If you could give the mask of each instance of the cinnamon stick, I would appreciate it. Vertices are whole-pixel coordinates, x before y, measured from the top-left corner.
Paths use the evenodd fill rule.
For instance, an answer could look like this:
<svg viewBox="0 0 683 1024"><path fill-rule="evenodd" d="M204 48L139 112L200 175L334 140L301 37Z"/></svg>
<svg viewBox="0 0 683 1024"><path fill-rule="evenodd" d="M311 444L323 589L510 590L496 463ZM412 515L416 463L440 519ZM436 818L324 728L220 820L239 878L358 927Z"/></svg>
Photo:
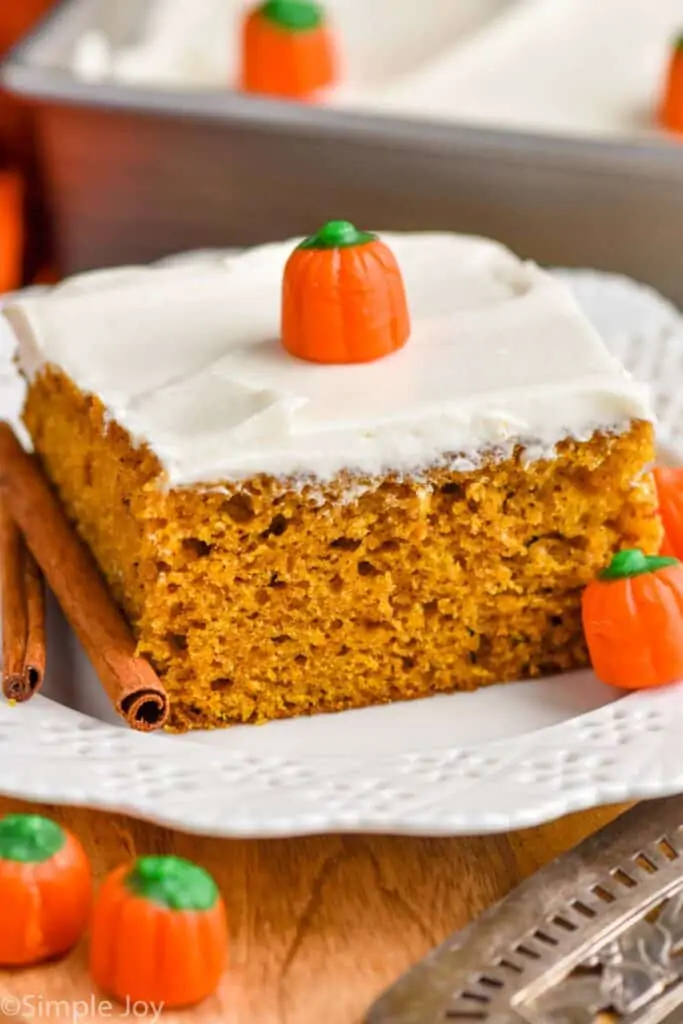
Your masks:
<svg viewBox="0 0 683 1024"><path fill-rule="evenodd" d="M149 662L137 655L134 637L112 597L89 551L74 531L35 458L26 453L7 423L0 423L0 482L9 511L23 534L27 544L93 665L108 696L118 713L136 730L151 731L164 725L168 717L168 695Z"/></svg>
<svg viewBox="0 0 683 1024"><path fill-rule="evenodd" d="M46 655L44 582L42 574L9 512L5 502L0 500L0 586L2 597L3 681L3 692L8 699L23 702L30 699L42 687L45 671Z"/></svg>

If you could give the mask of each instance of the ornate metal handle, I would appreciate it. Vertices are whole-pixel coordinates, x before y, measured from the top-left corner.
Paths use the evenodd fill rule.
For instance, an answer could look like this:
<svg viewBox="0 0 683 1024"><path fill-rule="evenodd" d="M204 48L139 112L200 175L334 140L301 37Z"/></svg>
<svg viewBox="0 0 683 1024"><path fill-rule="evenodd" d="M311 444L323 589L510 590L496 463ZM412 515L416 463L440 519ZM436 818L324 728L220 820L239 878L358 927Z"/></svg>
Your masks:
<svg viewBox="0 0 683 1024"><path fill-rule="evenodd" d="M663 1021L683 1022L683 985L683 796L638 806L545 868L415 966L378 1000L366 1018L366 1024L593 1024L598 1020L626 1024L658 1024Z"/></svg>

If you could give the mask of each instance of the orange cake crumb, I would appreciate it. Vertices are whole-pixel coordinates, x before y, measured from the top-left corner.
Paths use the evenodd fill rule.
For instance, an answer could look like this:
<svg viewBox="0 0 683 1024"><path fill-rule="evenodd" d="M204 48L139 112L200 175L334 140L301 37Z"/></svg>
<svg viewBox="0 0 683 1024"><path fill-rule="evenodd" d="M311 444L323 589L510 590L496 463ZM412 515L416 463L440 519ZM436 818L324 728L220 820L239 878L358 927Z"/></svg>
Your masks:
<svg viewBox="0 0 683 1024"><path fill-rule="evenodd" d="M635 420L621 433L595 433L589 441L564 440L554 459L524 463L521 450L500 461L492 456L471 473L433 467L417 476L370 478L342 472L329 483L303 483L262 475L209 488L165 488L163 470L155 455L108 418L99 399L84 394L61 372L46 367L31 383L24 417L43 465L131 623L141 654L150 658L169 691L173 729L209 728L356 707L555 673L587 664L580 614L581 590L619 547L637 547L654 554L662 539L649 467L654 461L653 425Z"/></svg>

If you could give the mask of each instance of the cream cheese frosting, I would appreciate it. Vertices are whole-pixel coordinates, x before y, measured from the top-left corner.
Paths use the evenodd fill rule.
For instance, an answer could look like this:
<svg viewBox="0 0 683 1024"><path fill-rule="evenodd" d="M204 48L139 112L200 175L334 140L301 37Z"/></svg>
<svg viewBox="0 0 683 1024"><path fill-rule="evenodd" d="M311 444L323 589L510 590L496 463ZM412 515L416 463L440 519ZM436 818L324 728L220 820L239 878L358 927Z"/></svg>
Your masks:
<svg viewBox="0 0 683 1024"><path fill-rule="evenodd" d="M683 0L520 0L475 37L453 46L428 66L391 83L374 104L387 113L560 134L610 136L636 136L657 131L656 112L660 102L672 44L683 29Z"/></svg>
<svg viewBox="0 0 683 1024"><path fill-rule="evenodd" d="M526 446L529 458L551 456L558 441L568 436L586 440L596 429L618 430L634 419L653 419L646 388L634 381L611 355L563 282L490 240L443 233L381 235L394 252L404 275L413 330L405 349L372 364L333 366L306 363L287 354L278 341L282 273L296 240L263 246L236 255L214 254L150 268L126 268L80 275L45 293L11 302L4 311L18 339L20 366L30 378L48 364L62 369L82 391L100 396L110 416L159 456L170 485L216 484L261 473L328 480L344 469L372 477L389 471L413 473L445 461L461 469L475 465L485 451L508 451L515 443Z"/></svg>
<svg viewBox="0 0 683 1024"><path fill-rule="evenodd" d="M78 34L68 59L71 71L85 81L115 80L127 83L175 88L234 89L238 79L242 18L257 0L106 0L94 8L91 24ZM332 102L351 102L430 62L443 51L445 40L463 39L508 5L511 0L449 0L428 16L415 0L325 0L324 5L339 37L343 85L327 97Z"/></svg>
<svg viewBox="0 0 683 1024"><path fill-rule="evenodd" d="M652 133L672 41L683 28L683 0L465 0L433 1L431 12L415 0L326 0L326 6L338 27L345 59L342 85L323 98L332 105L395 116L486 125L555 133L635 136ZM241 19L251 0L113 0L100 5L98 19L78 38L68 60L73 73L86 80L114 79L122 82L176 88L224 89L236 86ZM132 40L125 26L135 26Z"/></svg>

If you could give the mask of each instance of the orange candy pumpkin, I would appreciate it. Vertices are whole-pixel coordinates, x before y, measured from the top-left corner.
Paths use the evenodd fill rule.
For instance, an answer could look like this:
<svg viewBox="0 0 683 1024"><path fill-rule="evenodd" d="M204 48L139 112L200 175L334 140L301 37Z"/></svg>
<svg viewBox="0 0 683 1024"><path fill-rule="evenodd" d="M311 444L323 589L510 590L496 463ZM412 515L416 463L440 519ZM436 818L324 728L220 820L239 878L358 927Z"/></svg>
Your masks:
<svg viewBox="0 0 683 1024"><path fill-rule="evenodd" d="M4 53L8 48L18 42L32 27L37 20L46 14L51 7L55 6L56 0L20 0L20 2L7 3L0 5L0 53Z"/></svg>
<svg viewBox="0 0 683 1024"><path fill-rule="evenodd" d="M586 587L582 603L583 627L594 671L603 683L626 689L641 689L661 686L683 680L683 566L674 558L644 555L641 550L624 550L615 555L609 567Z"/></svg>
<svg viewBox="0 0 683 1024"><path fill-rule="evenodd" d="M0 171L0 293L11 291L20 287L22 279L22 265L24 250L24 235L23 212L24 187L22 178L16 171Z"/></svg>
<svg viewBox="0 0 683 1024"><path fill-rule="evenodd" d="M657 467L654 472L660 515L665 536L661 549L662 554L677 557L683 557L683 469L679 468Z"/></svg>
<svg viewBox="0 0 683 1024"><path fill-rule="evenodd" d="M87 926L91 905L92 886L90 865L82 846L74 836L49 819L36 815L12 814L0 819L0 965L13 966L33 964L64 953L77 943Z"/></svg>
<svg viewBox="0 0 683 1024"><path fill-rule="evenodd" d="M319 4L308 0L267 0L247 15L243 29L241 86L244 91L291 99L306 100L333 84L336 78L336 59L334 38Z"/></svg>
<svg viewBox="0 0 683 1024"><path fill-rule="evenodd" d="M312 362L340 364L369 362L393 353L405 344L410 334L410 319L402 274L391 250L375 235L359 231L347 221L332 221L298 246L289 258L284 272L282 306L282 343L290 354Z"/></svg>
<svg viewBox="0 0 683 1024"><path fill-rule="evenodd" d="M104 992L120 1001L162 1003L167 1008L190 1006L215 993L226 965L228 940L224 905L213 879L200 867L178 857L148 856L119 868L109 875L102 886L95 904L91 930L90 969L93 979Z"/></svg>
<svg viewBox="0 0 683 1024"><path fill-rule="evenodd" d="M672 132L683 133L683 35L675 43L672 51L666 76L663 99L659 114L659 119L662 126Z"/></svg>

